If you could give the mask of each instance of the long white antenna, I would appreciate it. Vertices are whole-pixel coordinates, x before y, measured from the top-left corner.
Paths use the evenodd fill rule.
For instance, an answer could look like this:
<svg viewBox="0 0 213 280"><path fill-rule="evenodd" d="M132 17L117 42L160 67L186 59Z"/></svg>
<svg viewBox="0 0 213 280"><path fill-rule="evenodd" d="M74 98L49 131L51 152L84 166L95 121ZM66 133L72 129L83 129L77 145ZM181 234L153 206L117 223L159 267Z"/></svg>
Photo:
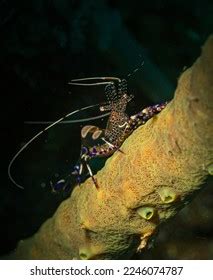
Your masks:
<svg viewBox="0 0 213 280"><path fill-rule="evenodd" d="M83 86L87 86L102 85L106 85L113 84L113 82L102 82L90 83L86 83L74 82L70 82L67 84L74 85Z"/></svg>
<svg viewBox="0 0 213 280"><path fill-rule="evenodd" d="M81 111L83 111L90 108L100 106L100 104L96 104L88 106L76 110L69 113L63 117L52 123L44 129L38 133L25 144L14 156L11 160L8 166L8 176L11 181L15 185L19 188L22 189L24 189L24 187L17 183L13 178L11 174L11 167L14 162L21 153L24 150L36 139L46 131L57 124L64 120L64 119Z"/></svg>
<svg viewBox="0 0 213 280"><path fill-rule="evenodd" d="M72 81L67 84L74 85L87 86L91 86L104 85L113 84L113 81L121 82L121 80L119 78L115 77L90 77L88 78L83 78L70 80ZM81 82L88 81L92 81L94 80L101 80L101 82L89 83L83 83Z"/></svg>
<svg viewBox="0 0 213 280"><path fill-rule="evenodd" d="M60 124L65 124L78 123L87 122L87 121L99 119L110 115L110 112L100 115L92 117L80 119L72 120L65 121L61 121ZM51 124L54 122L52 121L26 121L23 123L28 124Z"/></svg>
<svg viewBox="0 0 213 280"><path fill-rule="evenodd" d="M120 78L114 77L91 77L87 78L83 78L75 79L71 80L71 82L82 81L97 80L110 80L108 81L112 80L120 82L121 81Z"/></svg>

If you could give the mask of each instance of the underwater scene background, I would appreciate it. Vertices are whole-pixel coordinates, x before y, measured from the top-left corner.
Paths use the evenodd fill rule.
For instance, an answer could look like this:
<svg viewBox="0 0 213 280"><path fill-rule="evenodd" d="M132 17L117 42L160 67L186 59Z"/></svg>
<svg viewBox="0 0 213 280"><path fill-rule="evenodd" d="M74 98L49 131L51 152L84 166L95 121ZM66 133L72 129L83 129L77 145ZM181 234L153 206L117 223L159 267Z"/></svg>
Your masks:
<svg viewBox="0 0 213 280"><path fill-rule="evenodd" d="M203 43L213 29L213 2L208 0L198 1L169 1L163 0L149 1L69 0L36 0L8 1L0 0L0 28L1 42L0 46L1 74L1 138L2 142L1 167L1 198L0 208L1 230L0 254L3 256L15 249L17 242L34 234L45 220L52 216L62 200L69 196L70 192L53 192L50 183L58 180L71 172L79 157L80 145L80 131L83 125L90 124L105 128L107 118L88 122L64 124L55 126L35 140L17 159L11 167L12 176L25 190L18 189L7 177L7 167L16 152L32 137L41 130L45 128L45 124L26 124L25 121L53 121L76 109L107 101L103 86L89 87L70 86L68 82L74 78L113 76L127 79L129 92L135 96L128 106L128 114L137 113L142 107L172 99L180 73L192 64L199 55ZM206 186L188 206L169 222L162 226L152 248L141 255L135 255L134 258L171 259L213 259L213 199L212 180L208 179ZM97 107L76 114L71 119L79 119L91 117L100 114ZM93 162L93 170L99 170L104 163L103 159Z"/></svg>

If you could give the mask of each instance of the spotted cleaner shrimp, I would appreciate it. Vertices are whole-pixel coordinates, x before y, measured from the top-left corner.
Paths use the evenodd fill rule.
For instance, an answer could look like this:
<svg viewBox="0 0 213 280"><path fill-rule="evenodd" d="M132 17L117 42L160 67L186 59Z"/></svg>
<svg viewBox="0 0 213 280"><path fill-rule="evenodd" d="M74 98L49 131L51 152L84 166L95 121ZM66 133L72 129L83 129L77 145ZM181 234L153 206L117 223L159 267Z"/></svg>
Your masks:
<svg viewBox="0 0 213 280"><path fill-rule="evenodd" d="M90 78L85 78L72 80L69 84L73 85L84 86L105 85L105 92L107 99L107 103L101 106L98 104L88 106L74 111L57 120L38 133L32 138L17 152L8 165L8 175L11 181L18 187L22 189L25 188L14 180L11 174L11 166L20 154L22 152L36 139L46 131L59 123L63 123L66 118L72 116L77 113L88 109L94 107L98 106L101 112L106 112L104 114L94 117L84 119L68 121L71 123L92 120L108 116L107 127L103 129L93 125L86 125L81 130L81 144L80 157L72 172L63 179L61 179L55 184L51 183L53 191L54 190L66 189L70 183L70 179L72 175L76 176L76 181L80 186L82 174L87 171L92 179L94 184L97 189L100 187L93 173L89 163L91 159L99 157L109 157L116 151L123 153L120 148L125 139L139 126L144 124L151 118L163 110L168 102L148 107L136 114L129 117L126 113L126 109L128 102L133 99L133 95L128 95L127 90L127 81L124 79L120 79L116 77L92 77ZM99 82L92 83L90 82L95 80L99 80ZM40 122L44 124L48 122Z"/></svg>

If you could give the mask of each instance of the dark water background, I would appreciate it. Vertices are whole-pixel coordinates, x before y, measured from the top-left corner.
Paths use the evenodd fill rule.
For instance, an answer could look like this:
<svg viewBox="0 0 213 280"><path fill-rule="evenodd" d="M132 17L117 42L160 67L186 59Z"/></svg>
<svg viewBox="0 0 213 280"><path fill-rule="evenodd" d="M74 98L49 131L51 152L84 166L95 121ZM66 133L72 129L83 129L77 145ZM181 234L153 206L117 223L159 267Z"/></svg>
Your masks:
<svg viewBox="0 0 213 280"><path fill-rule="evenodd" d="M0 0L0 75L1 109L1 157L0 234L0 254L5 254L14 249L18 241L32 235L48 217L51 217L62 200L66 198L65 193L53 194L47 183L51 180L56 180L71 170L78 158L80 146L80 130L83 124L60 125L52 129L36 141L17 159L12 168L12 173L17 182L25 186L25 191L16 188L7 178L7 165L20 146L45 127L41 125L25 125L24 120L54 120L78 108L105 101L104 87L87 88L71 87L67 84L70 79L97 76L114 76L124 78L144 61L143 67L128 79L129 91L136 97L129 106L129 112L136 112L147 105L171 99L179 76L185 67L190 67L200 53L202 45L213 29L213 2L205 0L184 1L180 0L133 1L85 0L78 1L70 0L32 0L12 1ZM183 210L170 222L163 226L153 248L147 251L143 258L177 259L176 258L213 259L213 198L212 181L208 180L206 186L188 207ZM82 118L97 114L96 109L77 114L74 118ZM91 123L104 128L105 119ZM45 183L46 187L40 186Z"/></svg>

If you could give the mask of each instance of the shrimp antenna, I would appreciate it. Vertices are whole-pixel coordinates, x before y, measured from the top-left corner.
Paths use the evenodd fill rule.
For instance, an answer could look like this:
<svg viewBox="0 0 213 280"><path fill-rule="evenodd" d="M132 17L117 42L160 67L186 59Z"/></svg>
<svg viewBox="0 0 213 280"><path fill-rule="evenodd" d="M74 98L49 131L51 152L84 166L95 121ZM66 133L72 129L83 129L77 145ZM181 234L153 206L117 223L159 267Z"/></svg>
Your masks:
<svg viewBox="0 0 213 280"><path fill-rule="evenodd" d="M95 104L93 105L87 106L76 110L69 113L63 117L59 119L52 123L48 126L38 133L27 142L14 156L11 160L8 166L8 176L12 183L18 187L18 188L23 189L24 189L24 187L18 184L13 178L11 174L11 169L12 165L14 162L23 151L36 139L46 131L48 130L65 119L66 118L77 113L88 109L91 108L95 107L100 106L99 104Z"/></svg>
<svg viewBox="0 0 213 280"><path fill-rule="evenodd" d="M127 74L128 79L129 78L133 75L139 70L143 67L144 63L144 61L142 61L139 66L140 67L136 68L131 72Z"/></svg>
<svg viewBox="0 0 213 280"><path fill-rule="evenodd" d="M103 85L113 84L113 81L121 82L121 80L119 78L115 77L91 77L87 78L83 78L70 80L72 81L67 84L75 85L86 86ZM94 80L101 80L101 82L91 83L83 83L81 82L88 81L92 81Z"/></svg>
<svg viewBox="0 0 213 280"><path fill-rule="evenodd" d="M74 120L62 121L58 124L65 124L80 123L89 121L98 119L103 118L110 115L110 112L100 115L88 118L78 119ZM26 121L23 123L28 124L51 124L54 122L52 121Z"/></svg>
<svg viewBox="0 0 213 280"><path fill-rule="evenodd" d="M72 81L70 82L81 81L96 80L110 80L108 81L112 80L120 82L121 80L121 79L117 77L113 77L109 76L110 77L95 77L83 78L70 80Z"/></svg>

